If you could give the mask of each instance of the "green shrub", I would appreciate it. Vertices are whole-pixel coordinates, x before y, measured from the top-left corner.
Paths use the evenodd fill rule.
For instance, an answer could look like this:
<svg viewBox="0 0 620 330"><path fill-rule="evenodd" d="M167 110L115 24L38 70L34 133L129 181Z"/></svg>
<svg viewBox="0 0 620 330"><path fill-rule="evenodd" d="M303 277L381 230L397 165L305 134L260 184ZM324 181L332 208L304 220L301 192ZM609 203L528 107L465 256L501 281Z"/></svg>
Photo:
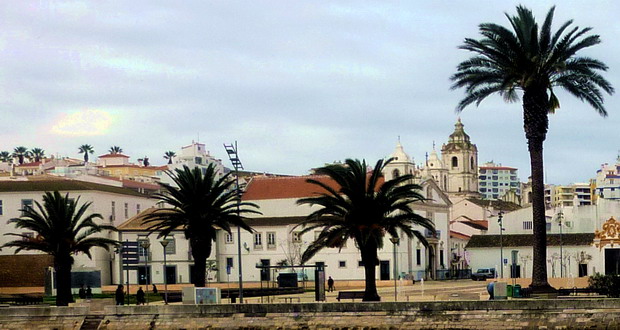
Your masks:
<svg viewBox="0 0 620 330"><path fill-rule="evenodd" d="M598 273L589 278L589 288L598 290L597 291L602 294L605 294L609 297L616 298L620 298L620 275L608 274L610 275L605 275Z"/></svg>

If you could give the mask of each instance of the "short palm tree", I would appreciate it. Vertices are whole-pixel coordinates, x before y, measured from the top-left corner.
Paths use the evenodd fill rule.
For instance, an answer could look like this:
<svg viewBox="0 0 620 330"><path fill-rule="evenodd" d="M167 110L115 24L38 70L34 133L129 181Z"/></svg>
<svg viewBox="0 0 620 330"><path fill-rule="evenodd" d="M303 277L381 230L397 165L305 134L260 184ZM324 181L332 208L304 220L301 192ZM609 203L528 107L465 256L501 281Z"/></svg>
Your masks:
<svg viewBox="0 0 620 330"><path fill-rule="evenodd" d="M299 199L297 203L301 205L307 204L321 207L313 212L299 225L303 227L301 233L312 231L318 228L322 229L319 235L302 254L302 263L306 262L323 248L342 248L349 238L353 239L361 254L361 259L364 265L366 286L363 301L376 301L380 300L376 287L376 267L378 263L378 249L383 248L385 234L397 239L400 232L410 238L415 237L426 246L428 246L426 239L414 226L419 226L435 232L433 221L416 214L411 207L411 203L425 201L424 197L419 192L421 186L411 183L412 175L403 175L384 183L382 172L392 159L385 161L379 160L370 174L367 173L367 165L365 161L347 159L344 164L329 165L316 170L317 175L326 175L337 184L339 188L334 188L328 184L315 179L307 179L308 183L316 185L323 191L319 196Z"/></svg>
<svg viewBox="0 0 620 330"><path fill-rule="evenodd" d="M115 145L115 146L110 147L109 152L111 154L121 154L123 151L124 150L120 147Z"/></svg>
<svg viewBox="0 0 620 330"><path fill-rule="evenodd" d="M18 158L18 162L21 166L23 164L25 159L28 155L28 150L26 147L20 146L15 148L14 149L12 156Z"/></svg>
<svg viewBox="0 0 620 330"><path fill-rule="evenodd" d="M9 220L18 229L26 229L34 232L36 236L32 237L25 234L15 233L5 234L18 237L18 239L4 244L2 248L9 247L16 248L15 253L25 250L30 251L40 251L53 256L57 282L57 296L56 305L65 306L72 301L71 288L71 269L74 260L73 256L79 253L84 253L90 258L92 248L97 247L108 249L110 245L116 245L117 241L106 238L94 236L107 230L116 230L113 226L99 225L95 223L95 219L103 219L99 213L87 214L90 202L79 205L79 198L73 199L67 194L63 196L56 190L55 192L46 192L43 196L43 205L35 201L35 208L28 207L21 210L22 217Z"/></svg>
<svg viewBox="0 0 620 330"><path fill-rule="evenodd" d="M234 188L235 181L230 179L230 172L219 179L215 164L209 164L204 174L198 166L192 169L186 166L173 172L167 172L176 186L160 182L163 192L153 195L169 207L154 210L144 217L144 222L149 225L148 229L152 232L158 232L158 237L164 237L174 230L183 230L186 238L190 241L191 252L195 263L192 276L193 282L197 287L205 286L206 261L212 250L212 243L216 238L216 234L219 229L231 234L231 225L238 226L248 231L252 231L251 227L245 223L242 214L255 213L260 215L255 204L239 201L240 196Z"/></svg>
<svg viewBox="0 0 620 330"><path fill-rule="evenodd" d="M523 104L524 128L530 155L532 180L533 232L534 237L532 282L531 287L536 292L552 291L547 280L546 255L546 228L544 198L543 163L543 145L548 129L548 115L559 108L559 102L554 92L554 88L558 87L591 105L602 117L607 115L603 102L603 91L611 95L615 91L610 83L601 76L599 72L607 70L607 65L593 58L577 56L577 52L600 43L599 35L589 35L590 28L570 27L572 20L564 23L554 34L551 29L555 8L550 9L540 29L531 11L523 6L517 6L517 16L506 15L510 23L510 29L496 24L488 23L481 24L479 28L482 38L478 40L467 38L460 48L475 53L473 57L459 64L457 71L451 78L454 83L452 88L466 88L466 97L457 105L457 111L461 111L472 103L478 104L488 96L494 94L499 94L507 101L512 102L518 99L517 90L523 93Z"/></svg>
<svg viewBox="0 0 620 330"><path fill-rule="evenodd" d="M172 164L173 158L176 157L176 153L173 151L166 151L164 155L164 158L168 160L168 164Z"/></svg>
<svg viewBox="0 0 620 330"><path fill-rule="evenodd" d="M7 163L11 162L13 158L12 158L11 154L7 151L4 151L0 152L0 162L7 162Z"/></svg>
<svg viewBox="0 0 620 330"><path fill-rule="evenodd" d="M30 152L35 162L38 162L45 157L45 152L43 149L39 148L32 148Z"/></svg>
<svg viewBox="0 0 620 330"><path fill-rule="evenodd" d="M88 153L93 154L94 152L94 150L92 146L88 144L83 144L85 145L81 145L78 149L80 154L83 153L84 155L84 160L85 164L88 163L89 158Z"/></svg>

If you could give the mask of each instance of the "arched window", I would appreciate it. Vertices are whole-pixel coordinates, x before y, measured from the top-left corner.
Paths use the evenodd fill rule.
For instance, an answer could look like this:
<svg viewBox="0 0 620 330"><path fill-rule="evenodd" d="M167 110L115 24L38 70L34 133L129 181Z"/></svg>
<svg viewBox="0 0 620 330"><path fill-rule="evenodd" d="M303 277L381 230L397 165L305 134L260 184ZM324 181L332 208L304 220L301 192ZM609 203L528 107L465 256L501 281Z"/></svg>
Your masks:
<svg viewBox="0 0 620 330"><path fill-rule="evenodd" d="M458 167L458 159L455 155L453 158L452 156L452 167L455 168L453 167Z"/></svg>
<svg viewBox="0 0 620 330"><path fill-rule="evenodd" d="M474 158L472 157L470 158L471 170L474 170L475 169Z"/></svg>
<svg viewBox="0 0 620 330"><path fill-rule="evenodd" d="M394 178L398 178L400 175L400 173L398 169L394 169L392 173L393 177Z"/></svg>

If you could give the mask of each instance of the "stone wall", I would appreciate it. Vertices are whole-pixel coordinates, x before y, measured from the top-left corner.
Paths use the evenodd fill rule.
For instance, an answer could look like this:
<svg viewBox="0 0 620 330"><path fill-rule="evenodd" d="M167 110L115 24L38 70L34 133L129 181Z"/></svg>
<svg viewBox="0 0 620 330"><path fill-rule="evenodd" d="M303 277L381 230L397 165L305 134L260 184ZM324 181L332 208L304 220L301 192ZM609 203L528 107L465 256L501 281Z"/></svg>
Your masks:
<svg viewBox="0 0 620 330"><path fill-rule="evenodd" d="M72 329L80 329L85 318L89 311L89 307L0 307L0 329L61 329L65 330Z"/></svg>

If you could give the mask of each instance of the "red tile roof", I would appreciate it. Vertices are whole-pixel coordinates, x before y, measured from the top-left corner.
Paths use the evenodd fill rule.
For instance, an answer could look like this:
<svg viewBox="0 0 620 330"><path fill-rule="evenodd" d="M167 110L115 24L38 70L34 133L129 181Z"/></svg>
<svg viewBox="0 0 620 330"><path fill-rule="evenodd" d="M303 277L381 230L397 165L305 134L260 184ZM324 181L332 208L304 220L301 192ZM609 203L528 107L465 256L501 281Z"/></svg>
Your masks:
<svg viewBox="0 0 620 330"><path fill-rule="evenodd" d="M484 230L488 230L488 221L486 220L471 220L469 221L463 221L462 223L466 224L476 229Z"/></svg>
<svg viewBox="0 0 620 330"><path fill-rule="evenodd" d="M119 157L130 158L130 157L120 153L112 154L111 152L110 154L106 154L98 156L98 158L117 158Z"/></svg>
<svg viewBox="0 0 620 330"><path fill-rule="evenodd" d="M310 175L312 176L284 177L253 177L249 183L243 196L243 200L258 200L275 199L298 198L317 196L325 191L317 185L306 182L307 179L313 179L323 183L335 189L339 188L336 182L326 176ZM379 186L383 183L383 179L380 179Z"/></svg>
<svg viewBox="0 0 620 330"><path fill-rule="evenodd" d="M450 233L450 237L452 238L456 238L460 239L469 240L471 236L469 235L464 234L459 232L453 231L451 229Z"/></svg>

